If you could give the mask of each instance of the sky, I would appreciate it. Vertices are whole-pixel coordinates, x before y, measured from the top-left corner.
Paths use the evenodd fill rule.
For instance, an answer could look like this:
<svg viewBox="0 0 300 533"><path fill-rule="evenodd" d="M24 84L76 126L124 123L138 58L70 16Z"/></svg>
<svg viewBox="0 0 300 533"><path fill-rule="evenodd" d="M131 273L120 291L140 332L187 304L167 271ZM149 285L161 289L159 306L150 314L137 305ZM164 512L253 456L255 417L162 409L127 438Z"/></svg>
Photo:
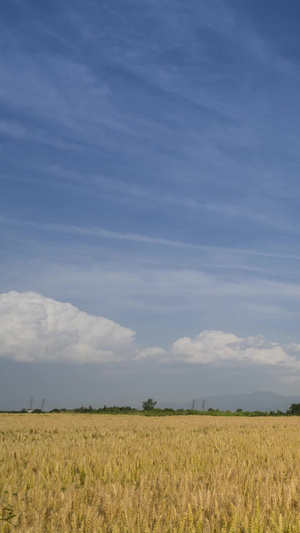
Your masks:
<svg viewBox="0 0 300 533"><path fill-rule="evenodd" d="M150 396L159 402L187 401L207 395L268 390L283 394L300 394L300 245L300 177L300 71L299 2L272 0L131 0L41 1L2 0L0 23L0 228L1 250L0 277L0 410L25 408L34 396L36 408L46 397L46 408L86 405L137 405Z"/></svg>

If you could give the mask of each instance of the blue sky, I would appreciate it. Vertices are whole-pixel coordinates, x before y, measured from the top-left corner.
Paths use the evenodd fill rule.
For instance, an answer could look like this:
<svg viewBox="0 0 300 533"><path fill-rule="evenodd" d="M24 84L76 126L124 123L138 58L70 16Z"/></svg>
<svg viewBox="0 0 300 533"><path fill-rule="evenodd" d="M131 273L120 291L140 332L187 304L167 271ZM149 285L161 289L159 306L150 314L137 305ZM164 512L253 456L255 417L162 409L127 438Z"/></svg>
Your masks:
<svg viewBox="0 0 300 533"><path fill-rule="evenodd" d="M194 339L204 331L222 331L242 339L263 335L266 343L277 343L287 354L298 353L300 276L299 145L300 133L299 2L238 0L208 1L124 1L51 2L4 0L1 7L0 113L0 232L2 256L0 269L1 293L30 291L62 303L69 303L86 313L107 318L135 332L139 350L153 345L169 353L167 363L146 358L154 375L161 372L169 377L156 393L173 400L174 352L169 346L182 338ZM233 370L240 376L230 380L228 366L205 366L200 356L197 366L184 362L180 371L186 374L181 397L191 394L190 385L195 368L209 392L267 388L276 392L296 393L299 385L295 376L283 373L280 364L246 367L238 359ZM14 364L14 376L21 376L25 366L43 365L45 380L48 372L47 361L22 363L4 344L0 365ZM148 370L131 362L131 377L142 382ZM123 364L117 363L113 371L123 377ZM88 401L89 377L83 397ZM101 376L109 371L99 362ZM197 385L193 385L193 396L197 396Z"/></svg>

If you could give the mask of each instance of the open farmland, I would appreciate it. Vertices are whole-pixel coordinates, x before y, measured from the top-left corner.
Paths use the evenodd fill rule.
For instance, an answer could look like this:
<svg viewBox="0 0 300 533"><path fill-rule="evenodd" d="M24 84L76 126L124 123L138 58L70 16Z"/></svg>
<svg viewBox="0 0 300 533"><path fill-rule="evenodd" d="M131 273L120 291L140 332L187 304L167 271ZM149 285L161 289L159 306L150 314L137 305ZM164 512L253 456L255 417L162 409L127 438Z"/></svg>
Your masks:
<svg viewBox="0 0 300 533"><path fill-rule="evenodd" d="M102 532L237 532L300 532L300 418L234 418L189 416L156 418L133 416L43 414L39 415L0 415L0 532Z"/></svg>

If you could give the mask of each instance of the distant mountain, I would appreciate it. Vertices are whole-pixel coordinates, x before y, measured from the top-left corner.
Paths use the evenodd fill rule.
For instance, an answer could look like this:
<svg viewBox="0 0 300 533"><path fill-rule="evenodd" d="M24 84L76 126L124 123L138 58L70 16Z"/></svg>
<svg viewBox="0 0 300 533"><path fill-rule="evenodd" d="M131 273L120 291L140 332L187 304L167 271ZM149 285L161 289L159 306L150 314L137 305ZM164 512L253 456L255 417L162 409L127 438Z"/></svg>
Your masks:
<svg viewBox="0 0 300 533"><path fill-rule="evenodd" d="M211 396L205 397L205 410L211 408L223 411L227 410L234 411L238 409L241 409L245 411L275 411L280 410L285 412L289 408L292 403L300 403L300 396L285 396L266 391L260 391L248 394L243 393ZM167 408L180 409L178 408L190 409L192 405L192 402L181 404L165 402L164 404L163 402L158 406L162 408ZM202 399L195 400L195 409L202 410Z"/></svg>

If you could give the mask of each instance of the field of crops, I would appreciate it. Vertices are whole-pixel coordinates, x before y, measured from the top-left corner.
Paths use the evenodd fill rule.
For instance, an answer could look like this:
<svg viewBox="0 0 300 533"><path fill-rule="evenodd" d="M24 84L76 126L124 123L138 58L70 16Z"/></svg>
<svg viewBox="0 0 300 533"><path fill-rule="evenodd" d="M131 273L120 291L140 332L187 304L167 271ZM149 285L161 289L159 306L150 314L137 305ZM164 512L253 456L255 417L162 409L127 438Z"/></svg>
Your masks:
<svg viewBox="0 0 300 533"><path fill-rule="evenodd" d="M146 532L252 532L300 532L300 418L231 418L190 416L155 418L136 416L50 414L0 415L0 532L53 533L76 532L91 533Z"/></svg>

